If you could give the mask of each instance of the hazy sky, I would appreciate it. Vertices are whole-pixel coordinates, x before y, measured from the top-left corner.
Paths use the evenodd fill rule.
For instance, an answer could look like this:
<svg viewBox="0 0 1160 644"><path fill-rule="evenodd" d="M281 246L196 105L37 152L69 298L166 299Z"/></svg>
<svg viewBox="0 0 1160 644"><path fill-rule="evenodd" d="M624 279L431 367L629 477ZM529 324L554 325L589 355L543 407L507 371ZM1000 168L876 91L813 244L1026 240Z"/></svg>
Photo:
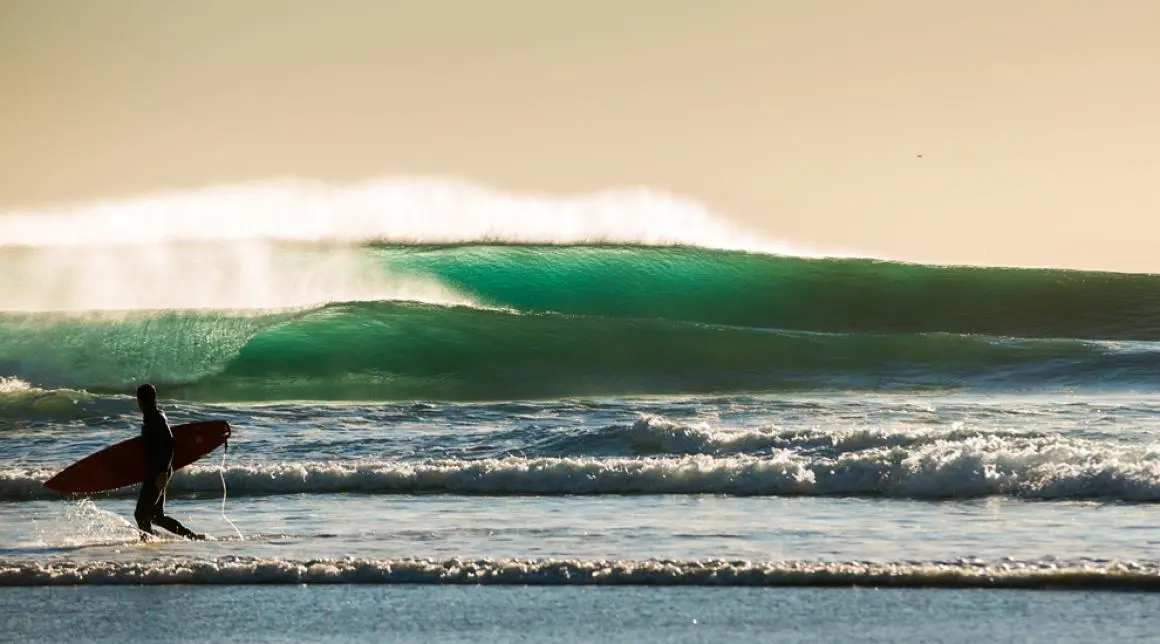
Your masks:
<svg viewBox="0 0 1160 644"><path fill-rule="evenodd" d="M817 246L928 261L1160 270L1160 3L1155 0L764 0L325 0L0 0L0 211L208 184L290 176L352 181L401 173L463 177L506 189L571 192L644 184L694 197L770 236Z"/></svg>

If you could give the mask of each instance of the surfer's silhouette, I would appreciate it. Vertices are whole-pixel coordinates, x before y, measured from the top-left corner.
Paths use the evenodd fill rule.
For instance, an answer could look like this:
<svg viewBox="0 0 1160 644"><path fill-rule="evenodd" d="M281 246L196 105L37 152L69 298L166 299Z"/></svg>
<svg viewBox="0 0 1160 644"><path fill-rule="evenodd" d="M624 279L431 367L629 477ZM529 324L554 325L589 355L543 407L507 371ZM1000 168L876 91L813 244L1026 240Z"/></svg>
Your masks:
<svg viewBox="0 0 1160 644"><path fill-rule="evenodd" d="M142 384L137 389L136 394L138 405L144 417L141 434L146 444L147 474L142 484L134 515L135 520L145 539L145 534L154 535L151 523L182 537L192 539L205 539L204 535L194 533L175 519L164 514L164 506L167 487L173 472L172 463L174 451L171 430L164 412L158 408L156 388L150 384Z"/></svg>

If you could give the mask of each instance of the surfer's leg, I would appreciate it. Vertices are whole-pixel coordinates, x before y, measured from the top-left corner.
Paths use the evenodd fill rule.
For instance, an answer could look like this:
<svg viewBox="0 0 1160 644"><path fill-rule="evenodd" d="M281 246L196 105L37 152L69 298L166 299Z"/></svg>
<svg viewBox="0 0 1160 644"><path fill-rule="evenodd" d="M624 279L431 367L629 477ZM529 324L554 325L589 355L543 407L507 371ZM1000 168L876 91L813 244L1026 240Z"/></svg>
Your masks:
<svg viewBox="0 0 1160 644"><path fill-rule="evenodd" d="M158 492L154 486L147 482L142 484L139 495L134 514L134 518L139 529L143 532L150 535L154 534L150 525L152 520L155 515L155 505L158 499Z"/></svg>
<svg viewBox="0 0 1160 644"><path fill-rule="evenodd" d="M203 536L195 533L187 528L178 521L164 513L164 506L166 498L166 494L164 490L159 494L153 507L152 522L158 526L172 533L185 538L194 539L199 539Z"/></svg>
<svg viewBox="0 0 1160 644"><path fill-rule="evenodd" d="M168 516L162 515L154 518L154 523L160 527L170 532L185 538L194 539L198 539L202 537L187 528L175 519Z"/></svg>

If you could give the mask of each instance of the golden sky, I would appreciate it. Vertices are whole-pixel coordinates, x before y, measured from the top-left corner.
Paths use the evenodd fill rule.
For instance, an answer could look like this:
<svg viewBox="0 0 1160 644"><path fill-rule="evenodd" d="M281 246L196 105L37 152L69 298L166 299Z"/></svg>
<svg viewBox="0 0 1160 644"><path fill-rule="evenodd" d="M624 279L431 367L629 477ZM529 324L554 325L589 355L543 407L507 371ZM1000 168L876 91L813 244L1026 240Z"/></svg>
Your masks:
<svg viewBox="0 0 1160 644"><path fill-rule="evenodd" d="M1160 272L1160 2L1153 0L457 0L0 0L0 211L163 190L290 176L341 181L405 174L459 177L510 190L573 192L646 185L690 196L771 237L818 247L922 261L1087 267Z"/></svg>

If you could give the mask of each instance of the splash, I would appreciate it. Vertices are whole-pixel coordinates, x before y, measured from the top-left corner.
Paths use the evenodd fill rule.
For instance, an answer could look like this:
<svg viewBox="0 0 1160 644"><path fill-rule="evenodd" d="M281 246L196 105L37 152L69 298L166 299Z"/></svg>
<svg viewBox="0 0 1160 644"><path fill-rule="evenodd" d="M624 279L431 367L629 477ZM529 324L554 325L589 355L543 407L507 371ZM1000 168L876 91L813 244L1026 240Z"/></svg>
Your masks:
<svg viewBox="0 0 1160 644"><path fill-rule="evenodd" d="M152 246L185 243L282 242L362 245L368 243L465 243L486 241L541 244L630 243L789 252L796 250L741 231L697 201L646 188L611 190L576 196L558 196L506 193L473 183L443 179L402 177L347 184L294 180L220 186L48 210L0 213L0 240L9 245L31 247L104 247L128 245Z"/></svg>
<svg viewBox="0 0 1160 644"><path fill-rule="evenodd" d="M0 264L9 278L0 283L0 311L68 311L162 309L276 309L322 305L329 302L403 300L449 305L478 305L477 301L436 279L386 272L357 248L374 243L423 244L497 243L562 245L584 243L687 245L786 253L799 251L758 238L736 228L698 202L642 188L564 197L505 193L467 182L405 177L343 185L297 180L221 186L45 210L0 213Z"/></svg>
<svg viewBox="0 0 1160 644"><path fill-rule="evenodd" d="M205 309L257 312L306 308L334 301L412 301L443 305L473 306L474 300L431 278L395 276L353 249L307 250L282 249L266 243L249 241L208 245L100 246L66 248L0 249L0 264L11 278L0 281L0 311L80 313L102 311Z"/></svg>

